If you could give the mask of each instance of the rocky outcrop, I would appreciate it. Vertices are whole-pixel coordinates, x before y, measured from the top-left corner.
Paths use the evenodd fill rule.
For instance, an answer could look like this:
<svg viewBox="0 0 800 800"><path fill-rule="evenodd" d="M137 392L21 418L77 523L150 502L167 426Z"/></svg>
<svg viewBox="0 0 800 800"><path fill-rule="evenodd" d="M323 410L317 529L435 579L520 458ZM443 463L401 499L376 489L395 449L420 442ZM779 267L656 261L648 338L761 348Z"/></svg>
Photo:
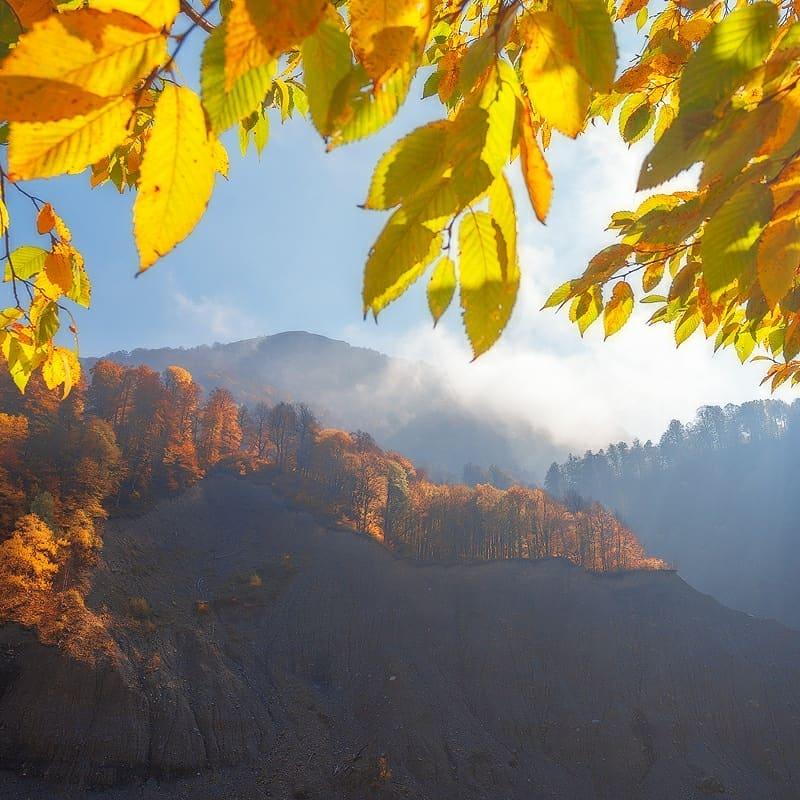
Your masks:
<svg viewBox="0 0 800 800"><path fill-rule="evenodd" d="M107 790L107 798L363 798L661 800L708 797L789 800L800 795L800 633L726 609L668 572L594 576L564 562L500 562L444 567L398 560L370 539L318 528L308 516L287 510L265 489L234 478L215 477L139 519L111 522L90 605L109 609L121 657L92 665L76 662L15 628L0 630L0 757L3 766L67 780L106 785L151 777L183 780L179 783ZM47 798L49 789L5 775L3 797ZM129 612L131 598L144 598L151 614L134 619Z"/></svg>

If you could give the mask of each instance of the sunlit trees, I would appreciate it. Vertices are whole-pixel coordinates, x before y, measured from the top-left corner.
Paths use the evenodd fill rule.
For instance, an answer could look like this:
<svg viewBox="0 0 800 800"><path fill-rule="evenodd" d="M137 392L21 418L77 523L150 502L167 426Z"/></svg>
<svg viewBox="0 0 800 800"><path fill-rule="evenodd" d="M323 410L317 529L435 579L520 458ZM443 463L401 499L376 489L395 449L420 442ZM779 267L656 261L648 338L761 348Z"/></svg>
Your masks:
<svg viewBox="0 0 800 800"><path fill-rule="evenodd" d="M195 437L195 431L200 403L201 390L187 370L172 365L164 372L163 452L161 462L168 491L180 491L197 481L203 474L199 464Z"/></svg>
<svg viewBox="0 0 800 800"><path fill-rule="evenodd" d="M46 523L34 514L27 514L20 518L10 536L0 544L0 583L5 593L18 592L22 595L31 590L49 588L59 568L61 549L61 545L54 533Z"/></svg>
<svg viewBox="0 0 800 800"><path fill-rule="evenodd" d="M239 408L229 390L219 388L212 391L200 414L199 437L199 451L202 464L207 467L212 466L222 459L237 453L241 442L242 433L239 421Z"/></svg>

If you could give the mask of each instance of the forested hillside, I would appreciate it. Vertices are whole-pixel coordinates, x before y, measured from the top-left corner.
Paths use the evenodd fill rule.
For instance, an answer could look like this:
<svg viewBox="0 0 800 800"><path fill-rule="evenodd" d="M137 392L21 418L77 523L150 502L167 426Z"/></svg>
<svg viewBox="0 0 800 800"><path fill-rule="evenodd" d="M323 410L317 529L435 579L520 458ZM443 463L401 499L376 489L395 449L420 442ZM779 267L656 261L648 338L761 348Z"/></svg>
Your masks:
<svg viewBox="0 0 800 800"><path fill-rule="evenodd" d="M0 626L0 768L48 775L50 785L0 772L3 800L86 800L87 789L65 785L75 780L92 785L129 784L90 793L97 800L406 800L426 797L438 800L708 800L794 800L798 797L800 633L726 609L667 570L592 574L564 560L497 560L445 566L394 557L371 537L327 529L265 485L217 470L196 486L138 516L108 520L106 541L86 604L107 622L109 652L88 661L42 645L15 625Z"/></svg>
<svg viewBox="0 0 800 800"><path fill-rule="evenodd" d="M380 449L368 433L322 428L306 405L256 403L252 406L238 405L229 391L218 388L206 396L185 369L170 366L162 375L147 367L128 368L103 360L93 366L90 385L77 387L63 403L34 377L25 395L20 395L9 379L0 379L2 538L0 542L0 616L40 627L52 641L77 624L99 629L102 623L85 611L82 599L100 541L94 524L109 513L138 513L155 500L184 491L217 465L272 485L302 508L379 540L395 551L421 560L454 560L563 557L594 571L662 567L660 561L648 559L634 535L598 504L558 504L543 491L516 487L503 491L484 484L473 487L434 484L405 457ZM63 610L63 623L55 624L54 605Z"/></svg>
<svg viewBox="0 0 800 800"><path fill-rule="evenodd" d="M774 617L796 627L800 625L800 549L797 545L800 515L800 400L790 405L777 401L701 408L695 420L686 425L674 420L658 443L612 444L606 449L550 467L545 486L554 496L563 498L575 493L594 499L615 510L639 535L649 551L673 563L693 586L712 594L726 604L761 616Z"/></svg>
<svg viewBox="0 0 800 800"><path fill-rule="evenodd" d="M188 348L137 349L130 352L112 352L107 358L128 367L145 365L160 372L175 364L187 369L206 392L218 387L228 388L239 402L254 405L260 401L307 402L324 425L352 430L367 429L383 447L399 451L419 465L425 465L438 479L460 479L464 463L473 462L486 466L495 463L523 478L541 480L551 460L566 457L567 449L553 441L549 434L529 421L507 413L501 418L474 400L467 401L448 380L447 376L427 364L390 357L375 351L306 332L294 331L230 343Z"/></svg>

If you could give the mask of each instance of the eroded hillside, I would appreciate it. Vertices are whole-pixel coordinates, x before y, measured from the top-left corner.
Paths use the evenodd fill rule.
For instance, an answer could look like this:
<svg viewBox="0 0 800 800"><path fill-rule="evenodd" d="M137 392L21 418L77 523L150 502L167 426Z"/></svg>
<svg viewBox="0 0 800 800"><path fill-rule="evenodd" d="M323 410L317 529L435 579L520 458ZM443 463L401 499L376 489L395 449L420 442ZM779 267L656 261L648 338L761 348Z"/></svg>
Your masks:
<svg viewBox="0 0 800 800"><path fill-rule="evenodd" d="M4 767L102 784L148 781L97 795L110 798L212 797L399 798L692 798L725 789L720 798L795 798L800 790L800 634L723 608L669 572L592 575L561 560L533 562L509 561L447 567L401 560L367 537L322 528L250 480L216 474L140 518L110 521L88 605L106 618L118 651L89 664L8 625L0 631L0 754ZM8 775L0 778L6 798L66 797L65 791Z"/></svg>

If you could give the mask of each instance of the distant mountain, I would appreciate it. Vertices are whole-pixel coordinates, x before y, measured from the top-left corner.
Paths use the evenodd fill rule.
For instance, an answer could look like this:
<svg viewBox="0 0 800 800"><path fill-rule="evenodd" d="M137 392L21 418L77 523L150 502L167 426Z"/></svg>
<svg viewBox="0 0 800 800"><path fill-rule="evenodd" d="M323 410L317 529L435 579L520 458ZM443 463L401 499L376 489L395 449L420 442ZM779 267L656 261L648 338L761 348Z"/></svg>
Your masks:
<svg viewBox="0 0 800 800"><path fill-rule="evenodd" d="M602 451L571 459L549 471L546 487L558 497L573 491L612 508L637 535L649 552L674 564L692 585L730 606L800 628L800 399L791 405L778 401L761 401L700 409L695 420L686 425L674 420L658 443L613 444Z"/></svg>
<svg viewBox="0 0 800 800"><path fill-rule="evenodd" d="M306 402L326 424L351 430L367 429L383 447L399 451L431 470L435 478L461 478L463 466L470 461L485 467L495 464L525 480L541 479L549 462L567 455L546 433L523 420L488 418L482 410L470 409L448 384L444 376L427 364L390 357L375 351L306 332L289 332L225 344L187 348L136 349L130 352L115 352L106 356L126 366L143 364L160 371L171 365L183 366L208 391L220 385L232 391L241 402L254 403L262 399Z"/></svg>
<svg viewBox="0 0 800 800"><path fill-rule="evenodd" d="M238 477L215 475L139 518L110 520L88 605L102 614L114 645L93 660L80 660L14 626L0 627L0 768L47 776L48 785L0 772L0 795L6 800L62 800L90 796L102 800L322 798L329 800L567 800L796 800L800 795L800 633L725 608L666 571L595 575L557 559L436 566L396 558L377 543L346 531L325 530L262 486ZM64 780L93 784L134 783L111 791L69 790Z"/></svg>

